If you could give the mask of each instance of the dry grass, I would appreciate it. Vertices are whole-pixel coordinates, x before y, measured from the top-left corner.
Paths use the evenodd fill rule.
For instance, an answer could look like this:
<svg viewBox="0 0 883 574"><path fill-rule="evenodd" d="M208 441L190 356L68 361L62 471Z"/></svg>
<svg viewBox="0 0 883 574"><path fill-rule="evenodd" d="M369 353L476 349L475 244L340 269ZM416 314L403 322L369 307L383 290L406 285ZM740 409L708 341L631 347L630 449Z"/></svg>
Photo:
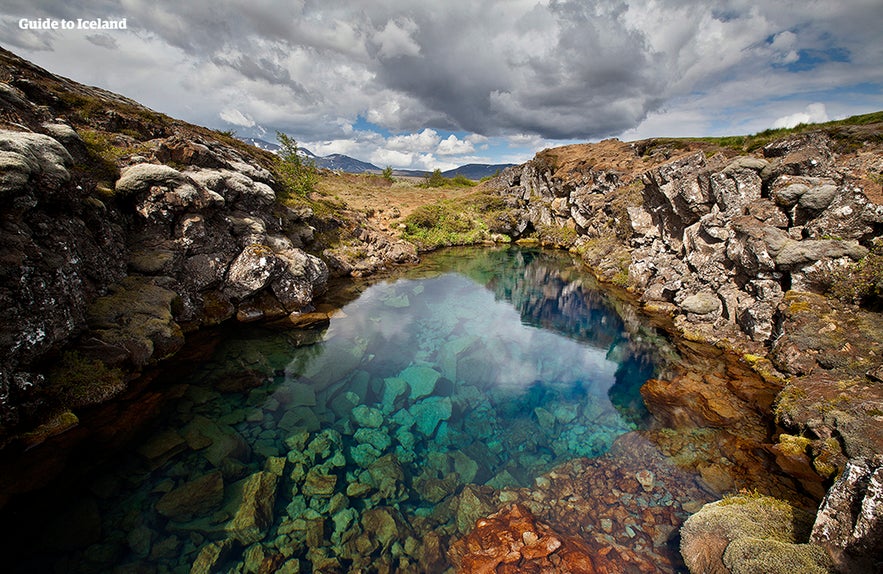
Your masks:
<svg viewBox="0 0 883 574"><path fill-rule="evenodd" d="M336 173L322 172L317 188L317 193L343 203L352 209L366 213L370 222L377 228L397 234L400 232L399 224L419 207L443 200L460 200L473 193L475 189L470 187L456 188L427 188L419 187L425 178L411 177L395 177L391 182L380 175Z"/></svg>

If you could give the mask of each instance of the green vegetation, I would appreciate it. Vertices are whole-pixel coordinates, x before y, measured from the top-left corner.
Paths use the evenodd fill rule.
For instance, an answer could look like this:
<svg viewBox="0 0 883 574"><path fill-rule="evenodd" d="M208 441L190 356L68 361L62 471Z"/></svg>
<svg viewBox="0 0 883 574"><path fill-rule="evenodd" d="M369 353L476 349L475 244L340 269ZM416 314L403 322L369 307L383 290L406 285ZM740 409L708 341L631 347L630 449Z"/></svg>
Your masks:
<svg viewBox="0 0 883 574"><path fill-rule="evenodd" d="M393 168L388 165L383 169L382 173L382 177L386 180L390 182L394 181L393 180Z"/></svg>
<svg viewBox="0 0 883 574"><path fill-rule="evenodd" d="M425 180L421 187L430 188L450 188L473 187L478 183L463 176L459 174L451 178L443 176L440 169L435 169Z"/></svg>
<svg viewBox="0 0 883 574"><path fill-rule="evenodd" d="M436 203L422 206L418 208L404 220L405 227L404 238L414 243L421 249L426 250L444 246L474 244L488 237L487 226L478 218L476 213L463 204L450 200L443 200Z"/></svg>
<svg viewBox="0 0 883 574"><path fill-rule="evenodd" d="M116 162L122 157L129 154L130 150L126 147L115 146L106 133L93 130L81 129L79 134L86 147L90 161L82 165L89 171L85 172L97 181L100 186L112 189L114 181L118 180L120 173Z"/></svg>
<svg viewBox="0 0 883 574"><path fill-rule="evenodd" d="M50 393L64 405L71 408L76 408L100 403L105 401L119 393L125 388L125 384L122 371L110 368L101 361L96 359L87 359L75 351L65 352L60 363L49 372Z"/></svg>
<svg viewBox="0 0 883 574"><path fill-rule="evenodd" d="M544 245L563 248L571 248L578 238L577 230L572 227L556 225L538 225L535 230L536 238Z"/></svg>
<svg viewBox="0 0 883 574"><path fill-rule="evenodd" d="M870 253L861 260L834 272L831 276L829 292L835 297L844 301L854 303L875 310L883 308L883 241L878 241Z"/></svg>
<svg viewBox="0 0 883 574"><path fill-rule="evenodd" d="M277 138L281 147L275 167L276 175L283 188L280 199L284 200L293 197L305 198L315 190L319 180L317 169L313 163L299 154L296 141L283 133L277 132Z"/></svg>
<svg viewBox="0 0 883 574"><path fill-rule="evenodd" d="M861 142L870 140L878 142L883 141L883 137L878 130L862 131L854 128L883 122L883 111L817 124L800 124L791 128L779 128L765 130L752 135L725 136L720 137L676 138L654 138L646 142L641 151L644 156L650 155L654 150L665 147L671 149L687 149L692 144L706 144L739 152L752 152L776 140L798 134L814 131L824 131L841 145L842 151L849 151L857 147Z"/></svg>

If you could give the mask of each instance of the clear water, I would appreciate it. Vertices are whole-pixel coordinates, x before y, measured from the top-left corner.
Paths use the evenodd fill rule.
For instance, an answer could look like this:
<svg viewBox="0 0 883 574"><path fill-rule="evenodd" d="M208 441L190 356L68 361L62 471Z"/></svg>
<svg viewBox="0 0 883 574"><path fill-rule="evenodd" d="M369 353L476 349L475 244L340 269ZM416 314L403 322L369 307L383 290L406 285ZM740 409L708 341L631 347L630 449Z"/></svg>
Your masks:
<svg viewBox="0 0 883 574"><path fill-rule="evenodd" d="M20 571L105 572L123 567L123 571L190 572L193 564L213 564L213 571L247 572L352 571L382 563L401 571L416 569L430 542L459 534L455 514L449 510L467 483L497 488L531 485L538 476L567 459L604 454L617 436L640 426L646 415L637 390L656 368L645 343L630 339L624 325L590 278L578 270L566 254L515 249L450 251L432 255L418 267L395 278L356 286L357 296L340 308L325 327L310 329L241 328L227 333L210 360L172 387L179 396L143 442L90 478L77 503L88 507L69 511L45 552L22 562Z"/></svg>

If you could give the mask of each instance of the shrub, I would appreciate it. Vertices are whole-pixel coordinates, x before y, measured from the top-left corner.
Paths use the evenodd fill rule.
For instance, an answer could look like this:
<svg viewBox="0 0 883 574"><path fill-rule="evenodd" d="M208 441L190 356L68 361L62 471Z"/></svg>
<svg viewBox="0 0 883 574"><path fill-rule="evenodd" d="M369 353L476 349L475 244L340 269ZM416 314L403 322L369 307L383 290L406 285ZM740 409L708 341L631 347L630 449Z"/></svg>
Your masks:
<svg viewBox="0 0 883 574"><path fill-rule="evenodd" d="M276 174L283 188L281 199L287 199L293 197L306 197L315 190L318 180L318 172L313 162L299 154L296 141L283 133L277 131L277 138L281 147L275 167Z"/></svg>

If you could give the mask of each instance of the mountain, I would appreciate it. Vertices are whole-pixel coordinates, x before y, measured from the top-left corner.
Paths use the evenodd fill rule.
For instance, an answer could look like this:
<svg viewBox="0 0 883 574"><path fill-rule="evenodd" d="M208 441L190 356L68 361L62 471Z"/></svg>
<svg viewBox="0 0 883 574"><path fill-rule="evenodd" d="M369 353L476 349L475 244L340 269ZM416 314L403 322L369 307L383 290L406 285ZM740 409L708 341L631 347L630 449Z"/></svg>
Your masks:
<svg viewBox="0 0 883 574"><path fill-rule="evenodd" d="M238 138L243 141L260 149L267 151L273 152L277 152L282 147L277 144L273 143L257 138Z"/></svg>
<svg viewBox="0 0 883 574"><path fill-rule="evenodd" d="M305 148L299 146L299 152L313 161L318 168L351 173L382 172L382 169L373 164L359 160L343 154L333 154L326 156L319 156ZM491 176L502 170L516 164L467 164L441 173L448 178L460 175L476 181L486 177ZM280 145L257 138L246 137L241 140L260 149L276 153L281 149ZM419 170L395 170L393 175L416 177L425 177L430 175L431 171Z"/></svg>
<svg viewBox="0 0 883 574"><path fill-rule="evenodd" d="M311 157L317 167L337 171L341 171L349 173L380 172L383 171L373 164L361 161L346 155L340 154L333 154L326 156L315 156L305 149L300 148Z"/></svg>
<svg viewBox="0 0 883 574"><path fill-rule="evenodd" d="M451 170L443 171L442 175L449 178L461 175L472 180L479 180L485 177L492 176L506 168L514 166L516 164L467 164Z"/></svg>

